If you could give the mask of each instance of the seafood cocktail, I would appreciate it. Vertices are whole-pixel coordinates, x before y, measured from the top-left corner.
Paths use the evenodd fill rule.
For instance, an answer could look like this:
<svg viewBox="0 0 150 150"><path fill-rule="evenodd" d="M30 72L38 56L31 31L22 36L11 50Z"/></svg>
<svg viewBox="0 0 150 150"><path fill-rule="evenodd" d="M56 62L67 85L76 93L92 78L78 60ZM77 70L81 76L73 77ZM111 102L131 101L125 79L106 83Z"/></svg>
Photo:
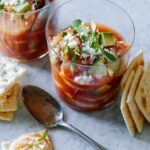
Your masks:
<svg viewBox="0 0 150 150"><path fill-rule="evenodd" d="M127 29L120 29L121 25L118 24L117 20L112 20L113 13L111 11L110 21L115 22L118 27L117 29L114 24L108 23L107 19L108 15L103 16L103 13L98 11L108 9L107 7L111 4L114 8L114 4L101 0L100 1L96 0L87 3L86 0L79 2L79 0L74 0L69 3L64 5L57 10L54 15L49 21L47 25L47 39L50 53L50 57L52 74L57 91L62 100L68 104L72 107L78 110L95 110L103 108L113 103L120 90L119 86L122 76L126 70L126 66L128 61L129 51L132 44L133 36L131 41L126 37ZM86 8L90 6L94 8L89 12ZM101 1L101 9L97 6ZM65 17L68 13L68 16L63 18L63 14ZM67 10L69 8L68 12L62 10ZM79 5L76 3L83 3ZM90 18L95 15L96 17ZM65 14L60 13L64 12ZM75 9L77 13L75 13ZM86 14L90 13L90 15Z"/></svg>

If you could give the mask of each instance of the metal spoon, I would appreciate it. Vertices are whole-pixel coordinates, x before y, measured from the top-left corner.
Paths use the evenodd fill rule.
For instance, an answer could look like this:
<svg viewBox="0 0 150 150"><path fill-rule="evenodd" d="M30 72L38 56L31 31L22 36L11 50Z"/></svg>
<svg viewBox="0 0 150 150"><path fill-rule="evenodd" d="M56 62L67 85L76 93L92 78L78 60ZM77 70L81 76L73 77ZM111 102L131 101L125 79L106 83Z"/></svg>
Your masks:
<svg viewBox="0 0 150 150"><path fill-rule="evenodd" d="M100 145L83 133L73 126L63 121L63 113L61 108L59 104L51 95L40 88L34 86L28 85L22 88L22 95L24 99L24 103L26 107L30 113L36 120L42 124L47 128L50 128L58 126L62 126L67 128L71 130L79 135L88 142L96 148L94 149L101 150L107 150L107 149Z"/></svg>

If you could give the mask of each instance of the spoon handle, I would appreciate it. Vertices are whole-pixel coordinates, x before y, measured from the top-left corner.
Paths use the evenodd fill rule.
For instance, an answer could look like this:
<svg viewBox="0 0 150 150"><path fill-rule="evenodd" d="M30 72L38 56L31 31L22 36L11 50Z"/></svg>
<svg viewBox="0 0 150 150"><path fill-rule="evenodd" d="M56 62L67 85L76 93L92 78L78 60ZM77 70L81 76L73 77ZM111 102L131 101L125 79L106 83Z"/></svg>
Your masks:
<svg viewBox="0 0 150 150"><path fill-rule="evenodd" d="M72 125L71 124L67 124L67 123L63 121L62 123L61 121L59 125L67 128L70 130L71 130L79 135L89 143L95 147L96 149L97 150L107 150L107 149L93 140L82 132L76 128Z"/></svg>

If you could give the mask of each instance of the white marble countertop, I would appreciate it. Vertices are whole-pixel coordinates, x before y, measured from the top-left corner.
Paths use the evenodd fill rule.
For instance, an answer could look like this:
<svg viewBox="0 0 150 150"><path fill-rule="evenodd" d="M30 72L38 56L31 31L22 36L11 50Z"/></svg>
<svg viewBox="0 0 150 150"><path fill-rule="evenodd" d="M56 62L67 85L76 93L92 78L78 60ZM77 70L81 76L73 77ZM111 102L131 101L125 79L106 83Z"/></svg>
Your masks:
<svg viewBox="0 0 150 150"><path fill-rule="evenodd" d="M39 86L49 92L57 98L61 105L63 109L65 116L65 120L74 125L83 131L92 138L98 142L105 146L110 150L130 150L128 149L137 150L146 150L150 149L150 125L145 121L143 134L137 134L134 138L130 137L120 112L119 106L119 102L105 110L96 112L86 113L77 112L71 109L62 102L60 100L57 96L54 89L52 82L49 64L49 58L47 57L41 60L23 65L28 69L29 73L22 79L22 84L31 84ZM149 11L150 1L146 0L139 1L135 0L125 1L127 0L113 0L117 3L126 9L133 19L136 29L136 37L134 45L132 49L132 55L141 48L148 51L150 47L150 31L149 33L150 25L150 15ZM10 123L0 121L0 141L13 139L27 132L38 131L44 129L43 126L34 121L21 104L19 110L15 115L15 120ZM54 129L50 129L49 133L52 137L54 144L56 150L92 150L92 147L78 136L62 128L58 128ZM62 2L65 0L59 0L59 3Z"/></svg>

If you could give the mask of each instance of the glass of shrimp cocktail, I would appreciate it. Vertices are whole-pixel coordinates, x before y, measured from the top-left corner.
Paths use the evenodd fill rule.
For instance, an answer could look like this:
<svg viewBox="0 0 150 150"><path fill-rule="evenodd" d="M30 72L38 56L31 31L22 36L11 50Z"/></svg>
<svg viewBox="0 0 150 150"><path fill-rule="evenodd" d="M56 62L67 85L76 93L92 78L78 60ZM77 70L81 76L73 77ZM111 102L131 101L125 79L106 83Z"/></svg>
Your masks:
<svg viewBox="0 0 150 150"><path fill-rule="evenodd" d="M48 51L45 34L45 27L48 16L52 13L52 8L51 4L49 0L0 0L0 54L4 55L8 57L13 58L20 61L28 61L43 57L44 56L48 53Z"/></svg>
<svg viewBox="0 0 150 150"><path fill-rule="evenodd" d="M75 109L83 111L98 110L103 108L111 104L115 101L120 89L119 86L121 79L123 75L126 70L127 62L128 64L129 51L132 45L134 38L134 26L132 21L128 14L121 8L115 4L111 2L104 0L94 0L90 1L84 0L73 0L68 2L67 2L58 8L55 12L52 18L49 18L46 29L46 33L50 56L52 74L57 91L62 100L68 104Z"/></svg>

